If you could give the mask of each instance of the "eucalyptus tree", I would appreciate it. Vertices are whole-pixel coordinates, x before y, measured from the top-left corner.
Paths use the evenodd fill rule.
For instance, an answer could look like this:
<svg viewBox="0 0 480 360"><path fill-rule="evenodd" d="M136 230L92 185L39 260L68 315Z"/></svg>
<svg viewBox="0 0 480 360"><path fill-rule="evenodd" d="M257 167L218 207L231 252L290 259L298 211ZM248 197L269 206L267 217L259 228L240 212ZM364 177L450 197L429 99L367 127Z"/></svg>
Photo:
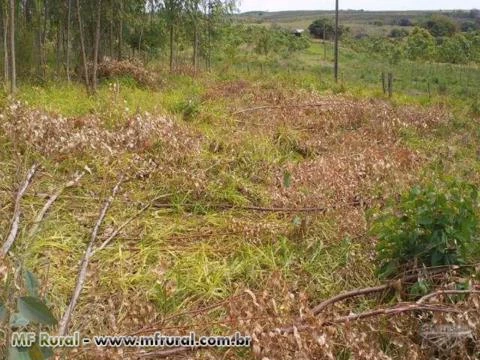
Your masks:
<svg viewBox="0 0 480 360"><path fill-rule="evenodd" d="M207 24L206 29L207 34L205 48L206 65L208 70L211 68L211 63L212 55L221 36L221 30L229 20L229 15L236 9L237 1L235 0L204 0L204 7L206 10L206 19Z"/></svg>
<svg viewBox="0 0 480 360"><path fill-rule="evenodd" d="M169 31L169 61L170 71L173 71L175 66L174 60L175 40L175 32L179 22L184 6L185 1L177 0L164 0L165 15L167 24Z"/></svg>
<svg viewBox="0 0 480 360"><path fill-rule="evenodd" d="M140 57L159 54L162 49L168 46L170 69L175 69L176 51L191 48L193 69L198 70L200 56L204 57L209 68L215 43L221 39L222 27L235 6L235 0L0 0L0 12L2 39L0 43L3 53L4 82L9 84L11 91L15 92L17 76L30 81L46 81L52 74L57 79L64 77L69 83L75 78L84 82L88 93L96 92L98 65L106 55L121 61L126 57L126 51L131 48L131 57Z"/></svg>
<svg viewBox="0 0 480 360"><path fill-rule="evenodd" d="M187 17L190 23L191 28L193 33L193 47L192 64L195 72L197 71L198 65L199 41L199 35L200 29L202 22L202 17L203 15L201 11L201 0L186 0L186 7Z"/></svg>
<svg viewBox="0 0 480 360"><path fill-rule="evenodd" d="M9 25L8 18L8 5L7 0L3 0L0 2L1 10L2 29L3 37L2 35L3 40L2 45L3 54L4 80L5 84L9 82L9 77L10 73L9 66L9 56L8 33L8 29Z"/></svg>
<svg viewBox="0 0 480 360"><path fill-rule="evenodd" d="M10 90L11 94L16 92L16 63L15 40L15 0L10 0L9 3L8 27L9 37L9 68Z"/></svg>

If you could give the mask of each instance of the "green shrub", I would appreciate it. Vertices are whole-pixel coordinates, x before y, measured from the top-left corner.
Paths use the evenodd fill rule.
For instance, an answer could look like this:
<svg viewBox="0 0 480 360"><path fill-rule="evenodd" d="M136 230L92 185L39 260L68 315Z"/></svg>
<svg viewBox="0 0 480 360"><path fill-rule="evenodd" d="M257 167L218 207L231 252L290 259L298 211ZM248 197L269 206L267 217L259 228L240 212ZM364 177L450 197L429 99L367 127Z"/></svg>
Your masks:
<svg viewBox="0 0 480 360"><path fill-rule="evenodd" d="M183 100L179 102L175 105L174 112L182 115L183 119L187 121L193 120L199 113L200 111L200 103L198 100L194 99L186 99L188 100Z"/></svg>
<svg viewBox="0 0 480 360"><path fill-rule="evenodd" d="M335 25L332 19L328 18L322 18L316 20L311 24L309 25L308 29L311 35L316 38L320 39L324 39L325 34L325 39L333 39L335 35ZM339 38L348 30L344 26L340 25L339 28Z"/></svg>
<svg viewBox="0 0 480 360"><path fill-rule="evenodd" d="M477 189L470 184L451 182L446 185L436 186L432 184L424 187L416 187L402 196L399 203L390 205L382 214L374 219L371 229L373 234L379 238L377 246L380 276L384 278L392 277L407 269L447 265L461 264L478 256L479 244L476 234L478 225L477 211L478 201Z"/></svg>

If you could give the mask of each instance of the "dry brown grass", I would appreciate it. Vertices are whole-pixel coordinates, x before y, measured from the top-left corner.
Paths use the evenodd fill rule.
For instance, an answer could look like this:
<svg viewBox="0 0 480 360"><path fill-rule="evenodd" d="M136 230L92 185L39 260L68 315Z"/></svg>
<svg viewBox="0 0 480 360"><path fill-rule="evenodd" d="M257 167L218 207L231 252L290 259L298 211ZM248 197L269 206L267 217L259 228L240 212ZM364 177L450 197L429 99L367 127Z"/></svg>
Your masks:
<svg viewBox="0 0 480 360"><path fill-rule="evenodd" d="M72 288L77 265L85 246L84 240L95 220L101 202L121 172L131 176L113 205L99 240L103 239L148 199L165 193L165 202L178 206L173 209L152 209L120 234L118 241L92 261L86 285L71 325L85 334L149 334L158 330L173 335L195 330L200 334L230 334L237 330L254 336L256 344L252 352L241 355L234 350L202 352L191 356L195 358L324 359L350 355L357 359L426 358L416 331L424 319L410 314L390 322L380 319L339 326L324 326L325 318L367 309L375 303L367 300L339 305L314 321L307 310L323 298L347 289L372 285L378 282L373 272L374 244L366 233L365 210L420 179L420 170L429 162L424 154L408 146L402 139L403 131L408 130L424 136L449 121L449 113L443 108L396 107L386 102L328 96L239 81L210 84L203 97L204 101L228 103L227 115L209 114L209 124L186 122L160 114L126 115L112 125L97 115L69 118L13 103L6 108L0 122L0 137L7 146L2 158L1 209L7 213L10 208L10 198L20 174L16 166L14 152L40 159L44 167L25 201L25 222L32 218L48 193L64 182L67 175L87 165L91 172L82 182L81 187L62 196L34 239L20 237L17 249L24 251L27 261L43 278L47 277L47 263L51 274L47 283L57 315L62 312ZM327 213L302 216L281 213L261 214L238 210L220 211L207 207L213 203L224 203L298 207L327 206ZM136 352L124 349L100 351L89 349L69 358L88 359L134 359ZM315 330L283 337L275 333L274 328L292 325L292 321L303 314ZM245 108L276 106L271 108L233 114ZM291 174L291 186L284 186L285 172ZM6 229L9 222L2 217L0 227ZM316 103L320 106L302 107L298 105Z"/></svg>
<svg viewBox="0 0 480 360"><path fill-rule="evenodd" d="M139 86L145 86L151 88L156 88L159 84L158 74L150 72L138 61L125 60L119 61L114 59L106 58L98 65L98 77L101 79L115 79L119 77L129 77L136 81Z"/></svg>

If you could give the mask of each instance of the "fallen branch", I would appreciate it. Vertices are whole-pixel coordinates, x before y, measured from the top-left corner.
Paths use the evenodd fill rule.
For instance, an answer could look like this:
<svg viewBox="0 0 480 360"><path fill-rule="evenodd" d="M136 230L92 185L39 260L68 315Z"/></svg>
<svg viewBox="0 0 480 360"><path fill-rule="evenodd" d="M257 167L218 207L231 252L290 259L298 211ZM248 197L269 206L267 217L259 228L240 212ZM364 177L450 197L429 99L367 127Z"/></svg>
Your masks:
<svg viewBox="0 0 480 360"><path fill-rule="evenodd" d="M403 303L391 308L387 308L377 309L356 314L352 314L347 316L339 317L327 322L323 322L320 326L327 326L335 324L346 323L360 320L377 316L392 316L415 311L425 311L454 313L458 313L458 310L446 307L442 307L431 305L425 305L414 303ZM153 358L157 359L188 352L189 351L196 351L204 348L187 348L181 347L177 348L157 351L139 355L139 359L149 358ZM299 325L284 329L275 329L276 332L284 335L293 333L297 331L305 331L314 329L314 326L308 325Z"/></svg>
<svg viewBox="0 0 480 360"><path fill-rule="evenodd" d="M356 289L336 296L326 300L316 306L311 310L314 315L317 315L324 310L328 306L347 299L359 296L382 292L388 290L400 289L404 283L415 280L422 275L433 276L442 274L457 267L454 265L452 266L435 267L416 270L417 274L406 275L401 278L393 280L385 284L374 287L372 287L361 289Z"/></svg>
<svg viewBox="0 0 480 360"><path fill-rule="evenodd" d="M99 229L116 195L123 180L123 178L121 178L114 188L110 196L106 201L100 213L97 221L92 231L90 241L80 265L80 269L77 278L76 284L70 303L59 324L59 328L58 332L59 336L65 336L66 334L71 317L77 303L87 276L88 266L93 253L93 248L98 235Z"/></svg>
<svg viewBox="0 0 480 360"><path fill-rule="evenodd" d="M301 104L279 105L267 105L248 108L237 111L231 114L233 115L237 115L245 113L250 112L261 110L272 109L298 108L319 107L327 105L331 105L334 103L330 102L321 102L323 103Z"/></svg>
<svg viewBox="0 0 480 360"><path fill-rule="evenodd" d="M28 172L24 181L20 187L17 193L14 206L14 211L9 234L4 242L0 251L0 259L4 258L10 250L17 237L20 224L21 212L21 201L27 189L31 183L34 176L38 168L38 164L34 164Z"/></svg>
<svg viewBox="0 0 480 360"><path fill-rule="evenodd" d="M424 311L458 313L459 311L453 308L435 305L426 305L420 302L412 303L402 303L390 308L375 309L357 314L352 314L345 316L335 318L335 319L323 322L320 326L326 326L336 324L347 323L377 316L392 316L414 311ZM362 289L358 289L338 295L326 300L315 307L310 312L316 316L329 306L338 302L351 298L380 292L401 287L403 283L417 279L421 275L417 274L412 274L399 279L394 280L386 284ZM177 348L175 349L162 350L140 355L140 359L147 358L165 358L169 356L202 349L203 348ZM285 328L281 328L275 329L276 332L285 335L294 333L296 331L304 331L314 329L312 325L301 324ZM424 269L421 270L432 276L442 274L446 271L450 270L452 267ZM438 295L445 294L446 291L433 293L426 296L430 298ZM470 290L469 292L480 293L480 290ZM456 291L456 293L465 293L465 291ZM304 320L300 319L297 321L301 322Z"/></svg>
<svg viewBox="0 0 480 360"><path fill-rule="evenodd" d="M328 299L313 308L312 313L317 316L320 313L326 308L331 305L344 300L355 297L375 293L381 292L395 288L394 283L388 283L380 286L354 290L349 292L344 293Z"/></svg>
<svg viewBox="0 0 480 360"><path fill-rule="evenodd" d="M329 209L325 207L294 208L265 207L251 206L239 206L227 204L210 204L205 207L220 210L240 210L260 212L283 212L287 213L304 212L316 212L323 213ZM155 203L153 206L158 209L173 209L179 206L172 204L159 203ZM196 206L193 204L184 204L181 206L192 208Z"/></svg>
<svg viewBox="0 0 480 360"><path fill-rule="evenodd" d="M467 295L476 294L480 294L480 290L475 290L471 289L473 290L440 290L430 294L428 294L424 296L417 301L417 304L423 304L428 300L435 297L445 295L463 295L461 294Z"/></svg>
<svg viewBox="0 0 480 360"><path fill-rule="evenodd" d="M419 304L415 303L408 303L406 304L400 304L395 307L391 308L378 309L364 312L359 314L354 314L346 316L336 318L330 322L333 323L342 323L355 321L363 319L382 315L387 316L396 315L407 312L418 311L446 312L451 313L459 313L460 311L456 309L444 307L435 306Z"/></svg>
<svg viewBox="0 0 480 360"><path fill-rule="evenodd" d="M326 300L316 306L311 310L314 315L317 315L323 311L328 306L347 299L359 296L365 295L401 288L403 283L410 281L415 280L420 276L417 274L412 274L404 277L379 286L353 290L333 297ZM432 269L431 274L432 275L438 274L444 271L438 269Z"/></svg>
<svg viewBox="0 0 480 360"><path fill-rule="evenodd" d="M49 210L53 204L63 192L66 189L74 186L78 184L78 183L85 174L86 173L81 173L76 175L74 179L66 183L63 187L59 188L56 192L51 195L37 215L34 221L31 229L28 235L31 237L37 232L41 222L42 222Z"/></svg>
<svg viewBox="0 0 480 360"><path fill-rule="evenodd" d="M321 326L326 326L356 321L377 316L391 316L414 311L429 311L436 312L459 313L457 309L442 306L428 305L413 303L403 303L395 305L394 307L371 310L357 314L351 314L346 316L338 317L332 320L328 320L322 323ZM277 332L284 335L294 333L295 329L301 331L311 330L315 327L311 325L295 325L287 328L281 328L274 330Z"/></svg>
<svg viewBox="0 0 480 360"><path fill-rule="evenodd" d="M393 289L397 289L402 287L403 283L418 279L418 277L427 275L432 276L436 276L441 275L448 271L456 268L456 266L447 266L439 268L431 268L421 269L420 273L407 275L383 285L350 291L336 296L326 300L314 307L310 312L316 316L329 306L341 301L351 298L376 293ZM377 316L392 316L414 311L425 311L455 313L460 312L457 309L438 305L427 305L420 301L412 303L402 303L390 308L375 309L357 314L351 314L346 316L338 317L332 320L322 322L320 326L326 326L336 324L347 323ZM165 358L170 356L187 352L200 350L203 348L176 348L174 349L162 350L139 355L140 359L149 358ZM304 319L298 319L300 324L285 328L279 328L275 329L276 332L285 335L293 333L296 331L305 331L314 329L314 326L301 323ZM451 291L446 290L426 295L425 299L444 294ZM480 293L480 290L471 290L467 293ZM466 293L466 291L459 290L454 293Z"/></svg>
<svg viewBox="0 0 480 360"><path fill-rule="evenodd" d="M146 205L144 206L136 213L122 224L97 248L93 250L92 251L92 256L96 254L99 250L100 251L104 250L121 231L125 228L133 221L143 214L144 212L150 208L151 208L155 201L157 201L161 198L165 197L165 195L156 198L152 201Z"/></svg>
<svg viewBox="0 0 480 360"><path fill-rule="evenodd" d="M430 271L436 270L440 271L449 270L459 270L463 268L475 268L479 266L480 266L480 263L471 263L469 264L465 264L445 265L431 266L427 268L417 268L415 267L403 272L403 276L410 275L408 274L414 273L418 273L418 272L423 270Z"/></svg>
<svg viewBox="0 0 480 360"><path fill-rule="evenodd" d="M404 283L417 279L421 274L412 274L398 279L393 280L388 283L374 287L372 287L361 289L356 289L333 297L328 299L311 309L311 313L314 315L318 315L329 306L341 301L360 296L372 294L389 290L397 290L401 289ZM437 276L442 274L451 269L451 267L446 267L442 268L421 269L424 276L426 272L430 276ZM294 326L291 327L280 329L281 332L292 333ZM302 324L303 319L299 318L297 322ZM302 327L300 325L297 329Z"/></svg>

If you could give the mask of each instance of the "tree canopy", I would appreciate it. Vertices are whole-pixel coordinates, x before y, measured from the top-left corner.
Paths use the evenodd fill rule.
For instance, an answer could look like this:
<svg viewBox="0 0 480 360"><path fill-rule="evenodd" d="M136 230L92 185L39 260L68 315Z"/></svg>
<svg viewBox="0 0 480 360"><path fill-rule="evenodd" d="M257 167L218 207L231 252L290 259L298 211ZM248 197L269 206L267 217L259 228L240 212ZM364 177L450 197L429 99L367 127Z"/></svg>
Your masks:
<svg viewBox="0 0 480 360"><path fill-rule="evenodd" d="M335 25L333 19L327 18L321 18L314 21L308 28L311 35L316 38L321 39L330 40L334 38L335 32ZM345 33L346 29L344 26L340 25L339 28L339 35L340 37Z"/></svg>

